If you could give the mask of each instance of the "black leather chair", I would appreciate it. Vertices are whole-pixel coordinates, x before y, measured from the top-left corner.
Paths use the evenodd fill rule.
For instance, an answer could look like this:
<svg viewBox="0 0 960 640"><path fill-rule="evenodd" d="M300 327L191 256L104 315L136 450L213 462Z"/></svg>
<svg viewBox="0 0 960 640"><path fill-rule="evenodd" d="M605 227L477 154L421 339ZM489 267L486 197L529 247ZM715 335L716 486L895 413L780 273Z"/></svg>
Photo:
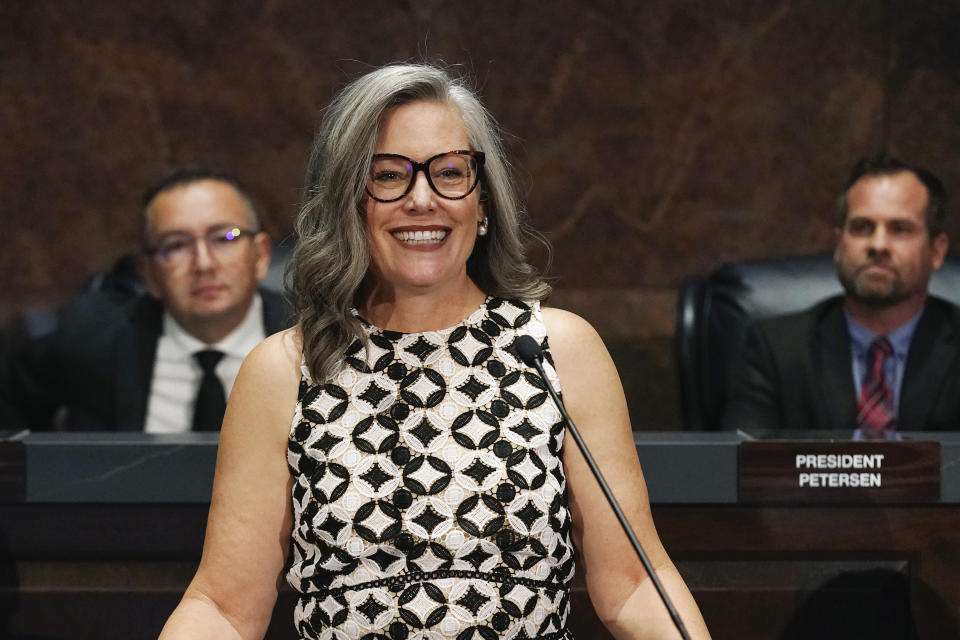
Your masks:
<svg viewBox="0 0 960 640"><path fill-rule="evenodd" d="M130 252L120 256L109 269L96 273L88 279L82 288L83 291L92 292L92 291L107 292L135 296L147 294L147 288L141 277L138 267L138 254Z"/></svg>
<svg viewBox="0 0 960 640"><path fill-rule="evenodd" d="M815 254L723 264L706 278L691 278L680 287L677 300L674 342L682 417L686 429L711 430L720 428L728 376L741 350L746 327L755 320L802 310L827 297L840 294L842 290L837 278L831 254ZM949 256L941 269L934 273L931 285L932 293L960 305L960 256Z"/></svg>

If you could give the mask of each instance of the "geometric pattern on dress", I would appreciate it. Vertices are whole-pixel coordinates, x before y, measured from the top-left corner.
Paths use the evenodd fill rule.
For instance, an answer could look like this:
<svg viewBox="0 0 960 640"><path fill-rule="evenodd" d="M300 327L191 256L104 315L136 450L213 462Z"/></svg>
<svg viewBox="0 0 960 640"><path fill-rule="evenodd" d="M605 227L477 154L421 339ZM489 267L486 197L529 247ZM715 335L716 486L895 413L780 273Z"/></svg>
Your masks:
<svg viewBox="0 0 960 640"><path fill-rule="evenodd" d="M302 637L347 640L373 639L571 639L566 627L574 560L562 454L564 425L541 377L513 356L509 349L519 335L530 335L542 346L547 377L559 388L538 303L488 297L484 304L461 323L444 330L410 334L381 330L361 320L368 340L352 344L334 377L315 382L303 363L299 395L288 443L287 462L294 481L292 496L294 516L288 583L301 594L295 613L296 628Z"/></svg>

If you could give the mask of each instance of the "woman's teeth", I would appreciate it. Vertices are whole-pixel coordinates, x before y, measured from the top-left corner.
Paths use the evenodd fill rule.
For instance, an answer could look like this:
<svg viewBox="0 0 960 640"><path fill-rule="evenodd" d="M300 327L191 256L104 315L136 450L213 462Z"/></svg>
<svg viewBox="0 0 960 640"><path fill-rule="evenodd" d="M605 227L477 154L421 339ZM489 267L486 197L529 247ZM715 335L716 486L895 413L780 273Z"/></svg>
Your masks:
<svg viewBox="0 0 960 640"><path fill-rule="evenodd" d="M433 243L442 241L445 237L448 231L440 230L427 230L425 231L400 231L392 232L392 235L400 241L407 243Z"/></svg>

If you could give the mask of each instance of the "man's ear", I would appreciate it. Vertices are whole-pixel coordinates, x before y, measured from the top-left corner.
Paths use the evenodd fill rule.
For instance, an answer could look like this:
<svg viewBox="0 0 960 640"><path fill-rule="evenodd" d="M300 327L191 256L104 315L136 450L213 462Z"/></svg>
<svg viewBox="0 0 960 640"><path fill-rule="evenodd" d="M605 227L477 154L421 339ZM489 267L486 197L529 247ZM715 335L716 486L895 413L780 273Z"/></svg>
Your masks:
<svg viewBox="0 0 960 640"><path fill-rule="evenodd" d="M138 257L137 264L137 268L138 272L146 286L149 293L158 300L162 300L162 292L158 284L157 277L154 271L155 266L149 256L142 254Z"/></svg>
<svg viewBox="0 0 960 640"><path fill-rule="evenodd" d="M839 227L834 227L834 236L835 244L833 258L835 263L838 262L840 249L840 245L843 232L843 229Z"/></svg>
<svg viewBox="0 0 960 640"><path fill-rule="evenodd" d="M253 246L255 253L255 272L258 283L266 277L270 264L272 252L272 245L270 236L264 232L258 232L253 239Z"/></svg>
<svg viewBox="0 0 960 640"><path fill-rule="evenodd" d="M941 232L934 237L931 242L933 250L933 269L938 269L942 266L949 248L949 240L945 232Z"/></svg>

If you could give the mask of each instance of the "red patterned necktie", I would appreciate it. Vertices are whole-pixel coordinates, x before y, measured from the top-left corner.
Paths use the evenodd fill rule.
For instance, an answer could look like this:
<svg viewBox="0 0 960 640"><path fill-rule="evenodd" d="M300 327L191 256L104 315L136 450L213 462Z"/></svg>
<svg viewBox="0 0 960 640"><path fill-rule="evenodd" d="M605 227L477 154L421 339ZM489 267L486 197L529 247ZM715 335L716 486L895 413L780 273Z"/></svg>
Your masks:
<svg viewBox="0 0 960 640"><path fill-rule="evenodd" d="M892 390L884 372L884 365L888 357L892 356L894 350L888 339L882 336L874 339L870 344L867 355L867 369L861 388L857 425L863 435L867 437L883 438L887 433L896 429Z"/></svg>

